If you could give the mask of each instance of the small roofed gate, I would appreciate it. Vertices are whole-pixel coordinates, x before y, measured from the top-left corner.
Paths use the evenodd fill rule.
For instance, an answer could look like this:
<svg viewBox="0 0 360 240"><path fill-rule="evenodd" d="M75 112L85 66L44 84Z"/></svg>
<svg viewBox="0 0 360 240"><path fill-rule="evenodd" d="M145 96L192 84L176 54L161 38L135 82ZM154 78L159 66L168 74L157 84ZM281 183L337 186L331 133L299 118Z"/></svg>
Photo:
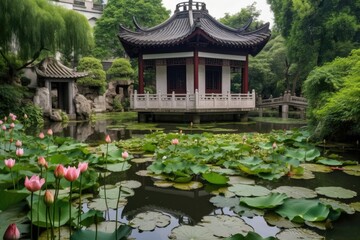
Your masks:
<svg viewBox="0 0 360 240"><path fill-rule="evenodd" d="M208 95L217 96L216 101L222 99L243 99L236 96L231 96L231 77L235 72L241 74L241 91L232 94L252 94L248 81L248 55L257 55L267 43L271 35L268 23L253 31L247 31L252 21L250 20L242 28L236 29L226 26L219 22L209 14L205 3L189 1L177 4L174 14L163 23L151 28L143 28L134 20L136 31L132 31L121 25L118 36L128 56L138 59L138 78L139 86L137 90L137 100L132 95L131 99L138 102L144 99L145 89L149 84L143 79L146 72L146 63L150 61L154 63L155 89L151 94L168 94L168 98L172 94L185 94L189 98L198 94L206 99ZM239 100L235 105L239 111L247 109L248 104ZM141 112L142 110L133 104L134 110ZM165 101L164 97L157 101ZM255 107L255 99L251 105ZM223 109L228 108L224 104ZM156 112L155 108L151 111ZM178 108L176 111L181 112Z"/></svg>

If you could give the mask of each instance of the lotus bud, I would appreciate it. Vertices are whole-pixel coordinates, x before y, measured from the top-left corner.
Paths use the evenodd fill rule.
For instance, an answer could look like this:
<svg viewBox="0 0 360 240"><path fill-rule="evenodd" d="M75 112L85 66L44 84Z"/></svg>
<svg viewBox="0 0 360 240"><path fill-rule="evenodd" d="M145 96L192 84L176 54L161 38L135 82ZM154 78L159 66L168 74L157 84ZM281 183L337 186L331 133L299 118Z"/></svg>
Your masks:
<svg viewBox="0 0 360 240"><path fill-rule="evenodd" d="M45 136L43 132L40 132L39 137L40 139L44 139Z"/></svg>
<svg viewBox="0 0 360 240"><path fill-rule="evenodd" d="M46 190L44 196L44 201L47 206L49 206L53 204L54 202L54 196L50 190Z"/></svg>
<svg viewBox="0 0 360 240"><path fill-rule="evenodd" d="M15 223L13 223L9 225L4 234L3 239L4 240L16 240L20 239L20 233Z"/></svg>
<svg viewBox="0 0 360 240"><path fill-rule="evenodd" d="M51 135L52 137L53 133L52 129L48 129L47 133L50 137Z"/></svg>
<svg viewBox="0 0 360 240"><path fill-rule="evenodd" d="M178 145L179 144L179 140L175 138L176 139L172 139L171 144L174 145Z"/></svg>
<svg viewBox="0 0 360 240"><path fill-rule="evenodd" d="M129 155L127 151L123 151L125 152L122 152L122 158L125 159L129 157Z"/></svg>
<svg viewBox="0 0 360 240"><path fill-rule="evenodd" d="M106 143L111 143L111 139L109 135L106 135L105 140Z"/></svg>
<svg viewBox="0 0 360 240"><path fill-rule="evenodd" d="M24 151L23 148L17 148L16 151L16 156L20 157L24 155Z"/></svg>
<svg viewBox="0 0 360 240"><path fill-rule="evenodd" d="M19 148L22 146L22 142L19 140L17 140L15 144L16 147Z"/></svg>

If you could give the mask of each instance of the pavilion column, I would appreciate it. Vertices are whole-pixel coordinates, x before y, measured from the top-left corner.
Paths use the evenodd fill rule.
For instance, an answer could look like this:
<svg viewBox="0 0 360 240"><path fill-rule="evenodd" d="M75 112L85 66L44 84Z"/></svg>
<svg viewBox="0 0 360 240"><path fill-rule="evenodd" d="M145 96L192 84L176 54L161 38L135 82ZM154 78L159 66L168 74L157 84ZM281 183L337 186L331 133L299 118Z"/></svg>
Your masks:
<svg viewBox="0 0 360 240"><path fill-rule="evenodd" d="M194 94L199 88L199 62L198 51L196 48L194 51Z"/></svg>
<svg viewBox="0 0 360 240"><path fill-rule="evenodd" d="M141 54L139 54L138 61L138 77L139 87L138 91L140 91L137 93L141 94L144 94L144 66L143 55Z"/></svg>
<svg viewBox="0 0 360 240"><path fill-rule="evenodd" d="M248 93L249 89L247 88L249 88L248 71L248 55L246 55L246 60L242 69L242 93Z"/></svg>

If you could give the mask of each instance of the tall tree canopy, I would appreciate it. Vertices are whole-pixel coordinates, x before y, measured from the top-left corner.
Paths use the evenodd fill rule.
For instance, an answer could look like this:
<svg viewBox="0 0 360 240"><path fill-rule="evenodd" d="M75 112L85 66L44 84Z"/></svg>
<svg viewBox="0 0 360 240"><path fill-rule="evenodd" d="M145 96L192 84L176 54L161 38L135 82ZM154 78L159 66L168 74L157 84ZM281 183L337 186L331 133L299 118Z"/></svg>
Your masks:
<svg viewBox="0 0 360 240"><path fill-rule="evenodd" d="M124 51L117 37L119 29L119 24L134 30L133 17L136 17L136 19L141 26L148 27L152 27L166 20L169 16L170 12L163 7L161 0L109 0L101 18L96 23L94 31L95 43L96 47L94 53L95 57L104 58L120 57L124 56Z"/></svg>
<svg viewBox="0 0 360 240"><path fill-rule="evenodd" d="M255 4L254 2L253 4L241 9L240 12L230 15L229 13L225 13L224 17L219 19L220 22L228 26L235 28L240 28L244 26L251 18L253 21L248 29L252 30L256 29L259 25L264 24L258 18L260 15L260 11L256 9Z"/></svg>
<svg viewBox="0 0 360 240"><path fill-rule="evenodd" d="M52 4L45 0L0 0L0 6L1 12L0 17L0 21L2 25L0 29L0 51L1 59L6 65L5 69L7 73L0 81L7 83L12 83L16 75L20 70L34 62L42 53L45 50L51 51L54 55L56 51L65 52L72 52L75 56L87 51L92 41L90 25L85 17L73 11Z"/></svg>
<svg viewBox="0 0 360 240"><path fill-rule="evenodd" d="M299 87L301 82L315 66L319 66L327 62L331 61L338 56L347 56L352 49L357 49L360 45L360 0L266 0L270 5L275 17L275 22L277 27L285 39L289 54L290 62L295 70L292 79L293 90Z"/></svg>

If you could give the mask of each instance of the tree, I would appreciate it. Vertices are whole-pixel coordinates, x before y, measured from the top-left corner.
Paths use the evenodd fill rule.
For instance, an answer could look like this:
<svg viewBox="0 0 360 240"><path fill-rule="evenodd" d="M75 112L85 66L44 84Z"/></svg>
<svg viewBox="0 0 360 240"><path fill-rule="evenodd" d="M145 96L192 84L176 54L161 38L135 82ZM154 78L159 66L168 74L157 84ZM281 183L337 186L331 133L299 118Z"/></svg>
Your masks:
<svg viewBox="0 0 360 240"><path fill-rule="evenodd" d="M97 21L94 29L95 45L94 55L99 58L105 59L106 58L124 57L124 51L117 37L119 29L119 24L134 30L133 17L136 17L136 19L141 26L148 27L152 27L165 21L169 16L169 12L163 6L161 0L149 0L145 1L141 0L109 0L101 18Z"/></svg>
<svg viewBox="0 0 360 240"><path fill-rule="evenodd" d="M253 22L251 24L249 28L249 30L253 30L259 27L259 25L261 25L264 23L257 18L260 16L260 11L256 9L255 4L254 2L253 4L241 9L240 12L230 15L229 13L225 13L224 17L219 19L220 22L228 26L235 28L240 28L244 26L248 23L248 21L252 19Z"/></svg>
<svg viewBox="0 0 360 240"><path fill-rule="evenodd" d="M360 92L360 50L354 50L347 58L337 58L333 61L315 69L310 73L304 84L304 95L308 98L309 106L308 112L311 126L316 129L315 136L319 138L337 138L342 137L344 138L349 136L356 137L360 137L360 106L359 102Z"/></svg>
<svg viewBox="0 0 360 240"><path fill-rule="evenodd" d="M285 39L289 55L289 63L293 66L292 85L292 91L298 89L301 83L315 66L319 66L334 59L338 56L347 56L351 50L359 47L360 41L360 0L320 0L316 1L310 0L267 0L274 14L276 26L279 30Z"/></svg>
<svg viewBox="0 0 360 240"><path fill-rule="evenodd" d="M53 55L57 51L65 51L72 52L76 56L88 50L91 42L91 29L85 17L72 11L54 5L45 0L0 0L0 8L2 12L0 15L0 21L2 25L0 29L0 54L6 65L6 72L5 77L0 79L4 83L8 83L12 84L20 70L28 66L37 60L45 50L50 51Z"/></svg>
<svg viewBox="0 0 360 240"><path fill-rule="evenodd" d="M84 57L80 59L79 64L77 68L78 71L87 72L89 76L81 78L77 80L77 84L92 88L94 88L98 89L99 94L103 94L105 92L106 84L106 74L104 70L100 60L93 57Z"/></svg>
<svg viewBox="0 0 360 240"><path fill-rule="evenodd" d="M129 80L133 77L134 73L134 71L129 61L129 60L122 58L117 58L119 59L115 59L111 66L107 71L107 73L110 77L110 80Z"/></svg>

